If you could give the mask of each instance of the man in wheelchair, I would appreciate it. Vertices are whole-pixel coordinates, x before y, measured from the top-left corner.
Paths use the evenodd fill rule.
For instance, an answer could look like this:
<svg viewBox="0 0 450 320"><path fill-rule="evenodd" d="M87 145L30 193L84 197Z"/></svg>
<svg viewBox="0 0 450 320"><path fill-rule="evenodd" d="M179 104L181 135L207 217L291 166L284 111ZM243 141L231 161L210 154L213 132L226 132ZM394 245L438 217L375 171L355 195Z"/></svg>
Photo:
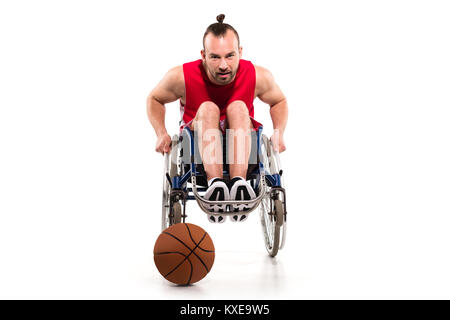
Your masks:
<svg viewBox="0 0 450 320"><path fill-rule="evenodd" d="M157 135L156 151L164 154L170 152L172 140L165 128L165 104L179 99L182 119L180 129L187 127L194 132L198 140L198 147L207 180L207 187L204 199L218 201L239 200L250 200L256 197L255 191L246 180L251 143L251 132L256 130L262 125L254 119L253 99L257 97L269 105L274 131L271 141L275 150L282 153L286 148L283 137L288 115L287 101L270 72L265 68L254 65L249 61L242 59L242 50L238 34L232 26L223 22L224 15L219 15L216 23L210 25L204 35L201 59L172 68L151 92L147 101L147 110L149 119ZM238 213L231 218L237 221L243 221L246 217L245 211L250 209L249 205L233 205L233 210ZM223 154L228 153L229 181L223 181ZM228 149L224 152L221 140L226 131L232 133L226 135L234 141L227 141ZM225 205L209 206L210 211L221 212L225 211ZM211 222L223 222L225 216L209 215Z"/></svg>

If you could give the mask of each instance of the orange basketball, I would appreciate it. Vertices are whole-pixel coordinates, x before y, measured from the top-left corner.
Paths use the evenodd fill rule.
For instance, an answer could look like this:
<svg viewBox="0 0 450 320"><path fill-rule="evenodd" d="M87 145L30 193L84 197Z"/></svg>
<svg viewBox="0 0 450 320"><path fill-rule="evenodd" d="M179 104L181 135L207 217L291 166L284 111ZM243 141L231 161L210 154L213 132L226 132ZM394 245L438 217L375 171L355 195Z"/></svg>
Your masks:
<svg viewBox="0 0 450 320"><path fill-rule="evenodd" d="M206 276L211 269L214 262L215 254L213 242L207 232L200 227L196 225L188 223L179 223L169 227L161 233L156 241L154 248L154 261L157 268L163 277L172 282L179 285L188 285L197 282Z"/></svg>

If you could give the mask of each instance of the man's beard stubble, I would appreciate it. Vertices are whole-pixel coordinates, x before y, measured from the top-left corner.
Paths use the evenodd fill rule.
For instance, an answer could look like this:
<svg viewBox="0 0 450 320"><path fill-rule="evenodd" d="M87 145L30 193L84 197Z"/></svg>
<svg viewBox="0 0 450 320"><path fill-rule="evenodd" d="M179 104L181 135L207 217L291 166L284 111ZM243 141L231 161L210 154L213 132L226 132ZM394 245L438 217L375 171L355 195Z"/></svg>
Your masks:
<svg viewBox="0 0 450 320"><path fill-rule="evenodd" d="M212 70L207 67L205 63L204 64L204 68L208 70L209 72L213 77L215 81L221 84L225 85L231 83L234 79L237 72L237 70L233 72L232 70L231 73L225 80L220 77L219 72L212 71Z"/></svg>

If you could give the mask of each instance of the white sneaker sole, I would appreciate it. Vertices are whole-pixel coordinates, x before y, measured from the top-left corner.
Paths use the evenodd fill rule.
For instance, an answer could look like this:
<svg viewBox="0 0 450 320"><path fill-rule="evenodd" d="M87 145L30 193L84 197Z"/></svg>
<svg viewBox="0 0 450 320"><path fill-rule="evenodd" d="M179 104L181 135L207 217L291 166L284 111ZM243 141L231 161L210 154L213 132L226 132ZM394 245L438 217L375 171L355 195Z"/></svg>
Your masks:
<svg viewBox="0 0 450 320"><path fill-rule="evenodd" d="M235 215L231 216L231 220L234 222L242 222L246 220L249 214L245 214L245 211L250 209L254 206L250 204L236 204L231 206L233 211L237 211ZM243 186L245 186L250 197L250 199L252 199L256 198L256 195L254 191L248 184L245 180L240 180L235 183L232 188L230 192L230 198L234 200L236 199L236 195L238 187Z"/></svg>
<svg viewBox="0 0 450 320"><path fill-rule="evenodd" d="M220 212L224 212L226 209L226 205L221 205L216 204L212 205L205 205L206 208L210 211L220 213ZM225 222L226 218L226 216L217 216L209 215L208 213L208 221L212 223L221 223ZM225 201L230 199L228 187L227 186L224 182L220 181L221 182L213 182L218 185L217 186L222 188L224 191L224 199ZM208 192L207 192L204 197L209 199L208 195Z"/></svg>

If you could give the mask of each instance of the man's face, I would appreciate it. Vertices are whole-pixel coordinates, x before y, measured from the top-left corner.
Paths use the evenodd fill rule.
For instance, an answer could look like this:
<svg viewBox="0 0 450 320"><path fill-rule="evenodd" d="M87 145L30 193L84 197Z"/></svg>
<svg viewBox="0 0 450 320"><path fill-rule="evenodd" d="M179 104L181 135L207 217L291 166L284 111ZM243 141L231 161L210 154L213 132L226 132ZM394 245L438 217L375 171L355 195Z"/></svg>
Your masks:
<svg viewBox="0 0 450 320"><path fill-rule="evenodd" d="M226 34L222 37L216 37L211 33L208 34L205 39L205 50L201 50L203 64L210 80L214 83L221 85L225 85L233 81L237 71L242 53L242 47L238 49L238 41L233 31L227 30Z"/></svg>

